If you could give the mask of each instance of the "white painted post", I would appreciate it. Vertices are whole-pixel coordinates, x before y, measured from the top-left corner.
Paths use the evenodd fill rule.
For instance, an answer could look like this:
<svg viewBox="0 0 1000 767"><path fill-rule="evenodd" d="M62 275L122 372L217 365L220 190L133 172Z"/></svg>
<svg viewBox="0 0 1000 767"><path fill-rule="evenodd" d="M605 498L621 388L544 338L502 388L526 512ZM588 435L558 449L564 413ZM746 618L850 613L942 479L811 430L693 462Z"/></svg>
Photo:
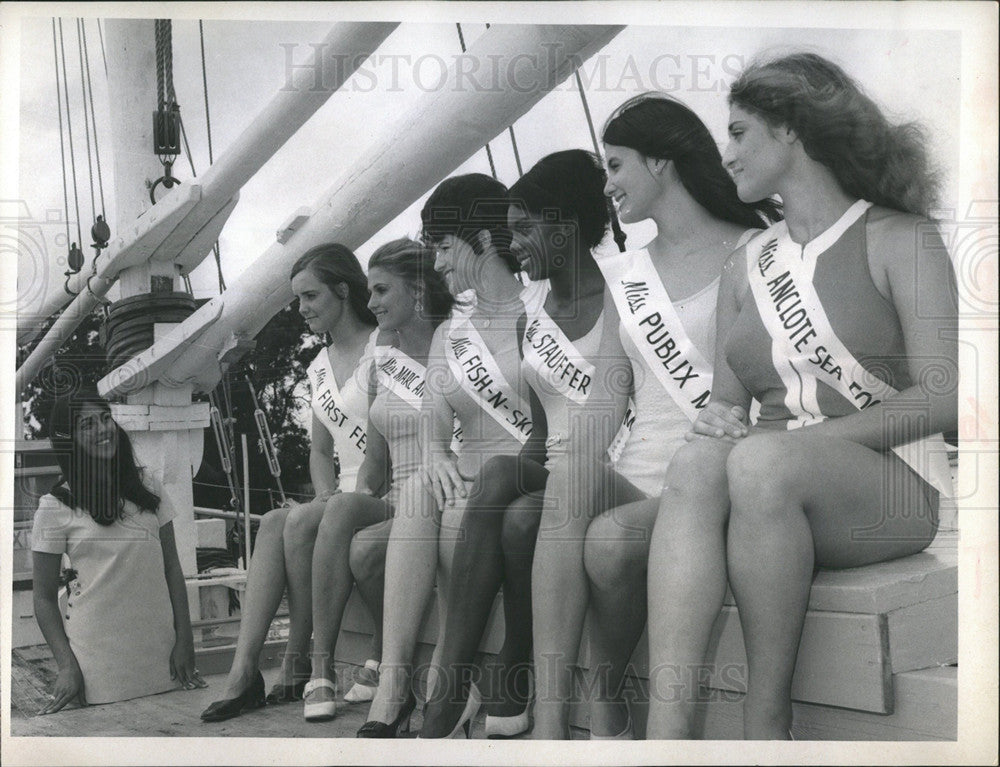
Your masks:
<svg viewBox="0 0 1000 767"><path fill-rule="evenodd" d="M152 114L157 107L154 20L107 20L105 30L116 200L114 225L131 224L152 206L148 194L149 187L163 174L163 168L153 151ZM112 404L113 413L131 437L137 460L161 481L163 494L178 513L173 523L179 556L184 575L196 575L197 532L194 525L192 478L202 459L202 430L207 423L207 406L191 403L192 386L169 388L157 382L127 395L125 404ZM153 261L126 268L119 275L122 298L151 292L152 277L168 278L176 291L181 283L175 265L169 261ZM188 599L192 619L200 618L198 587L188 587ZM174 326L170 324L157 327L159 334Z"/></svg>

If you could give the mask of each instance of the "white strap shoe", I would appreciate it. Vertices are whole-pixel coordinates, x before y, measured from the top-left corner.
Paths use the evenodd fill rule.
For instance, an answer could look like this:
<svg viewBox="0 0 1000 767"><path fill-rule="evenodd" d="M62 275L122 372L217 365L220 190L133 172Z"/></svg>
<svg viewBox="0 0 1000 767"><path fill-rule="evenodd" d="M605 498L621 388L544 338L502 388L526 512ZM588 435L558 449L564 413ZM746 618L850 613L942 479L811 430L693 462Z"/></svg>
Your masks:
<svg viewBox="0 0 1000 767"><path fill-rule="evenodd" d="M364 666L358 674L356 680L344 697L345 702L350 703L368 702L374 699L377 690L380 666L379 661L371 659L365 661Z"/></svg>
<svg viewBox="0 0 1000 767"><path fill-rule="evenodd" d="M303 714L305 719L311 722L326 721L334 718L336 713L336 704L335 700L312 702L308 701L310 694L321 688L329 688L336 696L336 684L330 680L325 678L311 679L306 685L303 691Z"/></svg>
<svg viewBox="0 0 1000 767"><path fill-rule="evenodd" d="M621 732L615 735L605 735L607 736L596 735L591 732L590 739L593 740L635 740L633 722L631 716L631 712L629 709L628 714L628 718L626 726Z"/></svg>
<svg viewBox="0 0 1000 767"><path fill-rule="evenodd" d="M487 738L502 739L514 737L528 731L530 724L529 713L530 702L522 713L512 716L494 716L487 714L485 718L485 734Z"/></svg>

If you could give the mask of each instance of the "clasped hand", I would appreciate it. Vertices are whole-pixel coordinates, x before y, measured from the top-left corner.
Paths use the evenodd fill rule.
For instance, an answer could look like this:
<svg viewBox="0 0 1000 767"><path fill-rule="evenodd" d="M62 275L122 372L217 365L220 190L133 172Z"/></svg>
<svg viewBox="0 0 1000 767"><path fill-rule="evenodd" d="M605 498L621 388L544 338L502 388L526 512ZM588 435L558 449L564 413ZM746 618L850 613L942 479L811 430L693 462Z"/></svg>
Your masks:
<svg viewBox="0 0 1000 767"><path fill-rule="evenodd" d="M748 419L746 410L740 406L732 406L719 402L711 402L700 411L689 432L685 433L685 439L690 442L699 437L708 437L735 441L746 436L749 432L747 424Z"/></svg>

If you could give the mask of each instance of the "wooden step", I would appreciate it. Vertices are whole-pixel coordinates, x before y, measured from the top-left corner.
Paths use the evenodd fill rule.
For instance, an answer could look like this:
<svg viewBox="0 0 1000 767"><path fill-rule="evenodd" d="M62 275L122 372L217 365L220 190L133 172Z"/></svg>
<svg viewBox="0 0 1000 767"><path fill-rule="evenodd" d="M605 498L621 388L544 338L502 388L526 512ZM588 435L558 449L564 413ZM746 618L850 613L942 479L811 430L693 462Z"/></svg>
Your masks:
<svg viewBox="0 0 1000 767"><path fill-rule="evenodd" d="M957 666L948 666L893 674L892 685L895 691L894 713L887 715L805 703L793 703L793 735L798 740L883 741L957 740ZM708 740L742 740L743 694L714 689L707 691L703 702L699 704L695 727L696 737ZM649 700L643 696L637 679L625 688L637 738L644 738ZM589 730L589 706L582 700L571 706L570 722L574 726ZM577 687L581 700L586 686L578 678Z"/></svg>
<svg viewBox="0 0 1000 767"><path fill-rule="evenodd" d="M802 703L845 708L885 715L895 712L894 678L903 673L957 662L957 535L943 533L926 552L890 562L848 570L819 572L813 586L793 683L793 698ZM724 607L713 633L708 685L716 690L738 693L745 691L746 659L736 606L729 604ZM350 597L343 624L344 631L365 635L374 628L367 610L356 593ZM481 652L498 653L503 643L503 614L498 596L480 647ZM432 648L437 639L438 619L436 602L432 599L417 637L420 643ZM638 679L649 680L648 647L645 632L631 658L632 674ZM579 658L580 668L589 669L593 664L585 630ZM337 659L359 664L366 658L338 649Z"/></svg>

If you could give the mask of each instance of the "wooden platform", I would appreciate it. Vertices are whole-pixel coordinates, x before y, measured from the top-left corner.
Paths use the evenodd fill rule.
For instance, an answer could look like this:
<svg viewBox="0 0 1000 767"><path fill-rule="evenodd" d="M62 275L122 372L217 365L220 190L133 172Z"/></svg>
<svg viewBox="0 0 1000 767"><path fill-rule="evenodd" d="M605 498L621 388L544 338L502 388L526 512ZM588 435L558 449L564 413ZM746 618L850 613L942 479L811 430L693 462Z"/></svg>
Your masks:
<svg viewBox="0 0 1000 767"><path fill-rule="evenodd" d="M794 733L798 739L837 740L954 740L957 736L957 612L957 533L942 533L927 551L915 556L864 568L818 574L813 588L794 681ZM214 636L215 645L200 647L198 665L213 683L209 690L168 693L141 700L42 717L32 717L55 675L46 646L15 650L15 670L12 682L12 735L221 735L275 737L351 737L363 721L367 706L344 706L342 715L327 725L310 725L302 720L300 705L281 706L215 725L202 724L197 715L218 696L231 660L231 648ZM699 734L705 739L738 739L742 737L742 700L746 673L742 639L735 605L726 604L713 634L712 672L700 711ZM367 659L372 622L356 592L349 601L336 654L342 690L347 689L355 669ZM633 656L627 686L638 737L642 735L649 690L648 653L644 636ZM571 708L571 722L585 738L590 723L586 694L591 657L585 640L581 648L577 703ZM432 603L421 628L415 661L421 683L437 637L437 609ZM261 655L261 664L270 687L284 648L279 623ZM503 640L503 618L498 599L480 648L487 655L498 652Z"/></svg>
<svg viewBox="0 0 1000 767"><path fill-rule="evenodd" d="M814 582L793 685L796 735L804 738L896 740L957 739L957 536L955 531L942 532L928 549L916 555L881 564L848 570L820 572ZM742 738L742 694L745 690L746 660L737 612L730 595L713 633L708 696L703 708L702 737L714 739ZM351 596L338 649L338 659L361 664L365 657L372 622L356 594ZM634 693L633 721L644 723L649 684L648 652L645 634L631 659L630 685ZM592 662L585 637L580 654L579 704L572 708L571 723L585 730L589 728L586 675ZM503 618L498 599L479 650L486 654L498 653L503 641ZM436 606L431 605L419 635L418 663L428 661L438 632Z"/></svg>

